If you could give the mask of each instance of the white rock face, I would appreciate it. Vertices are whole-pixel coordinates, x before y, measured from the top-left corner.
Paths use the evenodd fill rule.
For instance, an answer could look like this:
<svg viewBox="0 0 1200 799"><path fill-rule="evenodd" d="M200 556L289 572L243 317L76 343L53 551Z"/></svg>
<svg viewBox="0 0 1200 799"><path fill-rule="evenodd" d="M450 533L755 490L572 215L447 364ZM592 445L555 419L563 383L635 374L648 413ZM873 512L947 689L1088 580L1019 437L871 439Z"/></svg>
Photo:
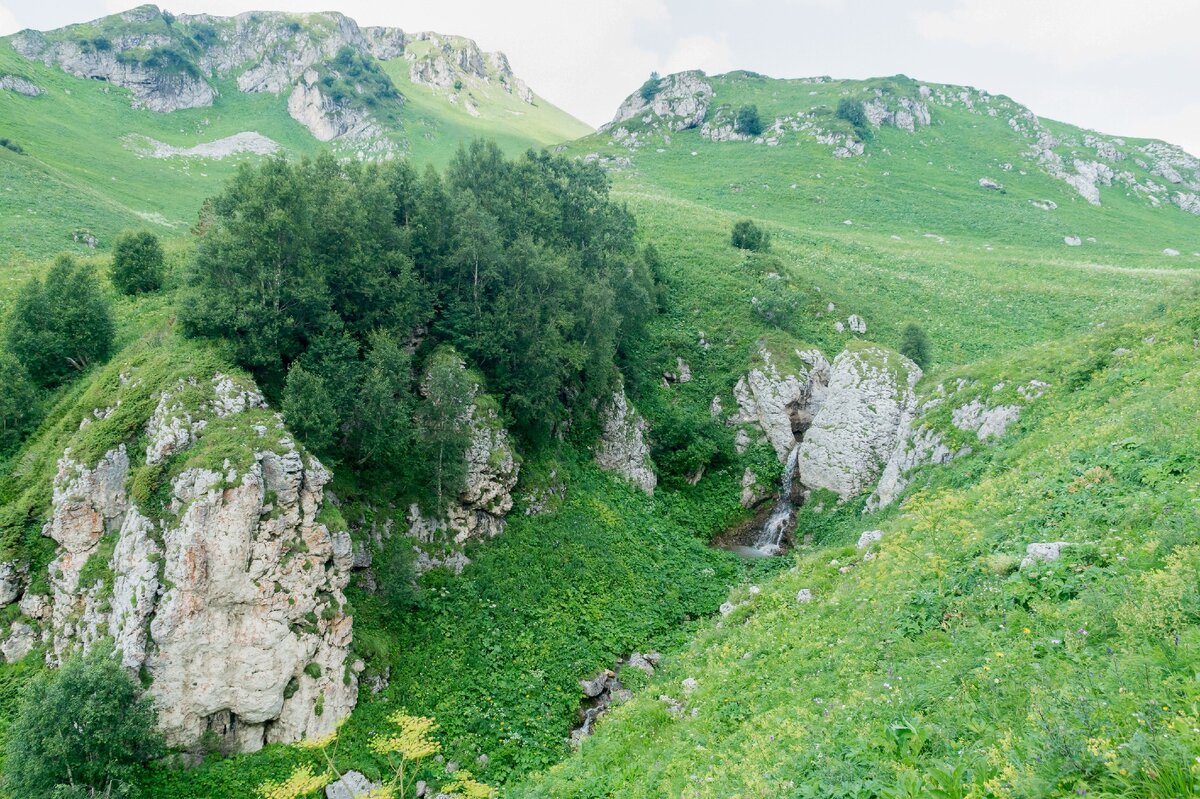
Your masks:
<svg viewBox="0 0 1200 799"><path fill-rule="evenodd" d="M659 118L670 130L679 131L699 126L704 120L714 90L699 70L673 74L661 78L658 90L648 103L639 92L633 93L623 102L612 121L604 129L614 128L624 122L648 115Z"/></svg>
<svg viewBox="0 0 1200 799"><path fill-rule="evenodd" d="M13 561L11 562L0 563L0 606L7 605L17 600L21 595L23 588L22 570L19 563Z"/></svg>
<svg viewBox="0 0 1200 799"><path fill-rule="evenodd" d="M922 420L919 414L906 420L900 435L899 443L886 464L874 491L866 503L865 510L871 512L887 506L897 498L909 484L909 473L923 465L948 463L953 459L970 454L971 448L966 446L954 452L945 444L943 436ZM1003 436L1020 415L1021 409L1019 405L1005 404L990 406L981 399L975 397L954 408L951 413L952 424L962 430L975 433L978 440L983 442ZM1033 378L1028 382L1017 386L1017 394L1024 403L1031 403L1044 396L1049 387L1047 382ZM923 414L955 398L946 394L944 386L939 386L935 395L920 408ZM957 390L971 388L969 381L960 380ZM993 391L1004 387L1000 384Z"/></svg>
<svg viewBox="0 0 1200 799"><path fill-rule="evenodd" d="M650 448L646 439L647 425L644 419L633 407L622 389L618 389L601 413L602 434L595 453L595 460L602 469L620 475L649 495L653 494L658 481L650 456Z"/></svg>
<svg viewBox="0 0 1200 799"><path fill-rule="evenodd" d="M981 401L977 399L952 411L952 424L965 431L975 431L980 442L1002 436L1007 430L1008 426L1020 417L1020 407L1013 405L1003 405L988 407Z"/></svg>
<svg viewBox="0 0 1200 799"><path fill-rule="evenodd" d="M318 73L314 70L307 70L296 85L288 99L288 112L291 117L307 128L314 138L325 142L345 138L371 140L382 133L363 110L346 105L336 103L322 92L318 83Z"/></svg>
<svg viewBox="0 0 1200 799"><path fill-rule="evenodd" d="M920 367L901 356L876 346L856 351L842 351L833 362L828 390L823 403L801 443L797 461L797 480L808 489L831 489L843 500L855 496L876 480L897 444L903 424L917 411L913 388L921 375Z"/></svg>
<svg viewBox="0 0 1200 799"><path fill-rule="evenodd" d="M23 659L32 651L37 641L37 635L33 627L17 620L11 626L8 637L0 645L0 655L6 663L14 663Z"/></svg>
<svg viewBox="0 0 1200 799"><path fill-rule="evenodd" d="M729 420L730 424L755 424L761 428L782 462L786 460L797 441L797 435L808 429L825 401L831 375L830 364L819 350L796 351L795 355L803 366L789 369L780 366L779 359L764 349L759 352L760 364L752 369L733 389L739 411Z"/></svg>
<svg viewBox="0 0 1200 799"><path fill-rule="evenodd" d="M927 464L945 464L958 454L946 447L940 434L913 419L908 422L901 431L898 444L885 465L875 489L866 504L866 511L871 512L891 504L909 484L908 473L919 466Z"/></svg>
<svg viewBox="0 0 1200 799"><path fill-rule="evenodd" d="M85 468L65 452L54 481L53 515L43 531L60 545L49 571L53 593L46 636L52 663L108 634L127 669L146 671L167 743L188 749L207 732L217 733L227 750L252 751L269 742L290 742L331 731L357 702L357 679L345 668L353 621L342 608L353 557L349 537L317 521L329 472L285 438L255 454L251 464L224 464L223 473L190 467L173 479L166 519L154 523L127 494L130 464L123 445L107 453L94 468ZM189 380L183 385L211 392L204 411L189 415L168 388L148 426L148 458L168 458L202 442L204 426L197 422L259 406L261 396L218 374L210 383ZM105 579L84 586L79 579L89 558L99 554L105 541L113 542Z"/></svg>
<svg viewBox="0 0 1200 799"><path fill-rule="evenodd" d="M0 78L0 90L6 90L30 97L35 97L45 94L43 90L35 84L27 80L17 76L11 75L2 75Z"/></svg>

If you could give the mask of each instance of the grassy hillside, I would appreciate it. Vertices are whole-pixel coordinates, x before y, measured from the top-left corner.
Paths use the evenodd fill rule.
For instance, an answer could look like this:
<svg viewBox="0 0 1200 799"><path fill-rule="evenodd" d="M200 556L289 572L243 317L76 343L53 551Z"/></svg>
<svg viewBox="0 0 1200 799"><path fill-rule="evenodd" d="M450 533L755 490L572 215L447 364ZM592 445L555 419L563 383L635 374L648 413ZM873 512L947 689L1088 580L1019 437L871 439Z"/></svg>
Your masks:
<svg viewBox="0 0 1200 799"><path fill-rule="evenodd" d="M184 155L154 157L155 142L184 150L239 134L256 133L274 142L286 156L310 155L328 147L288 114L288 93L243 93L232 78L208 77L218 95L211 106L163 113L133 107L131 92L104 81L81 79L17 53L10 39L0 40L0 75L14 75L33 83L45 93L35 97L0 89L0 136L17 143L23 154L0 148L0 173L4 180L0 196L0 257L49 255L63 250L86 251L85 235L90 234L106 249L120 229L146 225L164 237L186 236L204 198L215 194L242 161L258 162L264 156L241 152L220 157ZM469 77L460 99L450 102L450 91L410 81L410 62L404 54L380 64L404 98L383 132L403 158L443 166L460 145L484 134L496 140L508 154L558 143L591 132L587 126L537 96L527 104L495 83ZM52 32L51 37L117 36L138 26L111 16L98 28L83 26ZM328 22L320 15L299 15L295 24L318 27ZM431 42L415 41L407 55L426 55Z"/></svg>
<svg viewBox="0 0 1200 799"><path fill-rule="evenodd" d="M1043 404L997 447L928 474L928 484L897 509L875 516L801 517L801 529L817 530L817 543L793 553L791 569L760 584L761 593L736 592L734 613L711 623L634 700L603 723L578 757L510 795L597 797L764 797L1071 796L1184 797L1199 794L1196 663L1200 614L1195 409L1200 398L1195 353L1197 308L1193 300L1150 322L1114 327L952 373L988 382L1039 373L1054 386ZM1070 541L1059 562L1021 565L1027 543ZM877 527L885 533L869 559L853 545L860 533ZM812 591L812 603L797 603L800 589Z"/></svg>

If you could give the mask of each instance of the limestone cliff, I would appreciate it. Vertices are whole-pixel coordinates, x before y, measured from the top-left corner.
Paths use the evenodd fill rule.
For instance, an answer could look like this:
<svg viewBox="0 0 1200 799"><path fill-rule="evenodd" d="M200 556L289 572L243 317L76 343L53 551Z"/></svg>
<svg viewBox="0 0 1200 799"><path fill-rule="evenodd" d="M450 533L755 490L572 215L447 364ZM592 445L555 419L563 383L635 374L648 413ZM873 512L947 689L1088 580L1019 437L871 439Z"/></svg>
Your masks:
<svg viewBox="0 0 1200 799"><path fill-rule="evenodd" d="M147 678L167 743L187 750L215 739L225 751L253 751L270 742L289 742L327 732L355 706L357 681L347 661L352 629L343 594L351 569L352 545L336 514L326 513L323 488L331 476L317 460L301 451L249 381L216 372L186 374L161 386L161 362L133 363L114 380L114 365L97 379L97 386L109 385L104 408L86 408L57 460L44 535L56 542L55 556L46 569L50 593L21 585L21 621L13 625L14 634L36 628L51 665L73 652L110 644L126 668ZM98 458L85 456L115 431L133 429L135 437L113 442ZM154 410L136 427L137 407Z"/></svg>

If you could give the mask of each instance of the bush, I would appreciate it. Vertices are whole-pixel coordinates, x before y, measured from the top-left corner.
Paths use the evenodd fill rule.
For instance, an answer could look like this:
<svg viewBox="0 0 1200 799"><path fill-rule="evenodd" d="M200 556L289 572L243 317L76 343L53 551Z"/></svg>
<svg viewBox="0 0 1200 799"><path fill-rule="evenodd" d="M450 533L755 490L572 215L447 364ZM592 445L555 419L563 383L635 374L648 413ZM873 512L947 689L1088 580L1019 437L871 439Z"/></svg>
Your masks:
<svg viewBox="0 0 1200 799"><path fill-rule="evenodd" d="M769 250L770 240L770 234L750 220L741 220L732 227L731 240L732 245L737 248L757 252L765 252Z"/></svg>
<svg viewBox="0 0 1200 799"><path fill-rule="evenodd" d="M109 302L90 267L76 264L72 258L64 255L58 258L43 282L36 278L27 282L16 297L6 333L7 347L24 366L35 383L45 387L60 384L72 374L104 360L111 354L114 332L114 323Z"/></svg>
<svg viewBox="0 0 1200 799"><path fill-rule="evenodd" d="M156 291L161 288L163 277L163 252L158 237L147 231L138 232L126 231L119 236L114 247L113 262L110 277L113 284L118 290L127 295Z"/></svg>
<svg viewBox="0 0 1200 799"><path fill-rule="evenodd" d="M903 330L899 349L900 353L911 360L923 369L927 368L931 360L931 349L929 339L922 327L910 322Z"/></svg>
<svg viewBox="0 0 1200 799"><path fill-rule="evenodd" d="M842 97L838 105L836 116L850 123L862 139L868 138L870 131L870 126L862 101Z"/></svg>
<svg viewBox="0 0 1200 799"><path fill-rule="evenodd" d="M760 135L763 130L763 125L761 121L757 107L754 105L744 105L738 110L735 121L735 129L738 134L754 137Z"/></svg>
<svg viewBox="0 0 1200 799"><path fill-rule="evenodd" d="M657 72L652 72L648 80L643 83L639 90L639 94L644 102L648 103L652 101L660 89L661 79Z"/></svg>
<svg viewBox="0 0 1200 799"><path fill-rule="evenodd" d="M112 797L133 795L131 782L145 762L162 755L162 742L154 729L156 720L151 700L144 696L116 659L97 650L85 657L76 656L66 661L61 669L42 672L28 685L7 737L4 783L9 796L39 799L63 796Z"/></svg>
<svg viewBox="0 0 1200 799"><path fill-rule="evenodd" d="M803 294L778 275L768 275L764 281L762 288L753 301L753 312L761 320L767 324L780 329L787 329L792 325L803 305Z"/></svg>
<svg viewBox="0 0 1200 799"><path fill-rule="evenodd" d="M17 154L23 154L23 148L16 142L6 137L4 138L0 138L0 147L3 147Z"/></svg>

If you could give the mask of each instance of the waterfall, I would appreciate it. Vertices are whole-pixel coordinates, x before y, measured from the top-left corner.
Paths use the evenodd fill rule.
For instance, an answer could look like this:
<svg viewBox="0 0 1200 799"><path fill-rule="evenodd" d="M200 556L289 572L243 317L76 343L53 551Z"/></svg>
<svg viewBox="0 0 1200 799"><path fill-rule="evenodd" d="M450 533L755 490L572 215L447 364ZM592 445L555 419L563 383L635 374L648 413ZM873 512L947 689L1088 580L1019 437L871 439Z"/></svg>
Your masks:
<svg viewBox="0 0 1200 799"><path fill-rule="evenodd" d="M799 445L797 444L790 452L787 458L779 497L770 515L761 527L753 545L753 549L764 555L774 555L779 553L783 537L786 532L793 513L792 495L793 483L798 459Z"/></svg>

